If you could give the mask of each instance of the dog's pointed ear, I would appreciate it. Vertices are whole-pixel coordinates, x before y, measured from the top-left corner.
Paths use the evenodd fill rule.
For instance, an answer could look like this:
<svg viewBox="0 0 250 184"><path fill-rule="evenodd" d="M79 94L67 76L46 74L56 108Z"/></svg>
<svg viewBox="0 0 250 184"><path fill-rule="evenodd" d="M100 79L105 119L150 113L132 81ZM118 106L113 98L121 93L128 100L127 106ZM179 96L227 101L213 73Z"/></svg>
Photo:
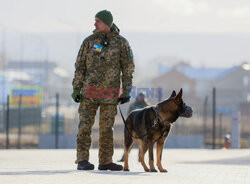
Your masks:
<svg viewBox="0 0 250 184"><path fill-rule="evenodd" d="M176 95L178 96L175 96L176 103L177 101L178 103L181 102L182 98L182 88L181 88L178 94Z"/></svg>
<svg viewBox="0 0 250 184"><path fill-rule="evenodd" d="M176 95L175 89L174 91L173 89L171 96L169 98L175 97Z"/></svg>

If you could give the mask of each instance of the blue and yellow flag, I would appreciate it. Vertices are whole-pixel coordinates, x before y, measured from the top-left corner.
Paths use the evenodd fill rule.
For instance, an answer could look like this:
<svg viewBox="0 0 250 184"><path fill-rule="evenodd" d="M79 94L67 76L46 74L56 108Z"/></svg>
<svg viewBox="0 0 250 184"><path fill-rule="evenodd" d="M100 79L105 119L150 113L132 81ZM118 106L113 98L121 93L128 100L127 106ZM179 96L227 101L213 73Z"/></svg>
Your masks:
<svg viewBox="0 0 250 184"><path fill-rule="evenodd" d="M103 47L104 46L99 45L95 43L92 48L92 50L99 52L101 52Z"/></svg>

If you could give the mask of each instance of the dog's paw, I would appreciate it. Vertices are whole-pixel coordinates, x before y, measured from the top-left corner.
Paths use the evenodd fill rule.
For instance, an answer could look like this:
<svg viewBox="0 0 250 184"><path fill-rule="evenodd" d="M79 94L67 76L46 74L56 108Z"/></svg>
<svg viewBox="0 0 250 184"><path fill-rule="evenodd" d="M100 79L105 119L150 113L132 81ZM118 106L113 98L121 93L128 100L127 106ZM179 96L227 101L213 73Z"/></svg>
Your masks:
<svg viewBox="0 0 250 184"><path fill-rule="evenodd" d="M166 173L169 172L165 169L161 169L160 172L164 172Z"/></svg>
<svg viewBox="0 0 250 184"><path fill-rule="evenodd" d="M159 172L155 169L150 169L150 172Z"/></svg>
<svg viewBox="0 0 250 184"><path fill-rule="evenodd" d="M123 171L131 171L127 168L124 168Z"/></svg>
<svg viewBox="0 0 250 184"><path fill-rule="evenodd" d="M147 168L143 169L146 171L144 172L148 172L151 171Z"/></svg>

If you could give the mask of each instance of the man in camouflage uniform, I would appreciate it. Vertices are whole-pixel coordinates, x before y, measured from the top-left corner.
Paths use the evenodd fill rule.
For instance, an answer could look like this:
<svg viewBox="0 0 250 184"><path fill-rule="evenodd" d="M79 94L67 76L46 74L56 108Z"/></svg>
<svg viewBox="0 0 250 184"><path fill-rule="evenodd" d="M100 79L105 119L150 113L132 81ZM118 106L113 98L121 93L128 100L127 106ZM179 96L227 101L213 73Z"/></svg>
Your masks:
<svg viewBox="0 0 250 184"><path fill-rule="evenodd" d="M119 35L119 30L113 22L112 14L108 10L104 10L97 13L95 17L95 29L92 35L91 35L84 40L79 51L75 65L75 73L73 81L73 90L72 97L75 102L80 102L79 109L78 108L80 122L78 127L79 131L77 135L77 158L75 162L78 164L77 169L80 170L94 170L94 165L89 162L89 151L91 143L91 131L94 121L97 109L100 107L99 133L99 170L122 170L123 166L113 163L112 159L113 153L113 127L115 116L117 113L117 105L120 101L121 104L129 101L129 91L132 87L132 75L134 71L134 64L132 51L127 40ZM122 82L123 93L119 97L120 79Z"/></svg>

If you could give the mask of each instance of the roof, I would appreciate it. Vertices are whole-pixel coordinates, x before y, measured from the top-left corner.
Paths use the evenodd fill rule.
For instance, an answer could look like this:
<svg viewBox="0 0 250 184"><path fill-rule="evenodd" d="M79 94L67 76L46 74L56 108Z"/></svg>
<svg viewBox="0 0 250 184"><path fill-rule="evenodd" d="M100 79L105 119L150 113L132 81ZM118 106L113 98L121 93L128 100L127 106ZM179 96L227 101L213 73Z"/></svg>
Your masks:
<svg viewBox="0 0 250 184"><path fill-rule="evenodd" d="M237 69L239 67L225 68L208 68L200 67L182 66L164 66L166 67L160 66L159 69L160 73L166 73L173 69L175 69L182 73L184 73L188 78L193 79L197 79L212 80L224 77Z"/></svg>
<svg viewBox="0 0 250 184"><path fill-rule="evenodd" d="M46 67L47 68L52 68L56 67L56 63L52 62L44 61L11 61L7 63L7 68L10 69L18 69L22 68L29 69L41 69Z"/></svg>
<svg viewBox="0 0 250 184"><path fill-rule="evenodd" d="M32 80L32 78L25 72L10 71L6 71L3 73L4 72L0 72L0 80L4 79L3 78L11 80Z"/></svg>

